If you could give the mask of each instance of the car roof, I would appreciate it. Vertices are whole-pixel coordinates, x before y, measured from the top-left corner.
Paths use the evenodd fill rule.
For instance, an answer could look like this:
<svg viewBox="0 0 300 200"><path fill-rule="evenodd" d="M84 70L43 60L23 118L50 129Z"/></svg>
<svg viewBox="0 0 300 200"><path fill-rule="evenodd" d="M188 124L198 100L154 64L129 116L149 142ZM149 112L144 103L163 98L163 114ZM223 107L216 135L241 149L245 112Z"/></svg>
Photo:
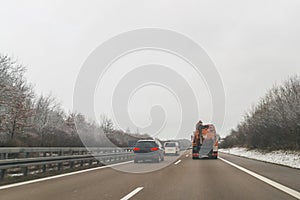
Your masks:
<svg viewBox="0 0 300 200"><path fill-rule="evenodd" d="M139 140L136 142L155 142L155 140L151 140L147 139L149 140Z"/></svg>

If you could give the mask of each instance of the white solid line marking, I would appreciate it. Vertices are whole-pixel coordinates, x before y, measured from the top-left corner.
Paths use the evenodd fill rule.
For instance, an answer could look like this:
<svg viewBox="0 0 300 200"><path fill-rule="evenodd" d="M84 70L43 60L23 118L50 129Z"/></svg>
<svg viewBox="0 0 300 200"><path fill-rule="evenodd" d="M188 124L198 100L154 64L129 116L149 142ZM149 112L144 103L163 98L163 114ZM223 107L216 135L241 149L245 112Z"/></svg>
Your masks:
<svg viewBox="0 0 300 200"><path fill-rule="evenodd" d="M68 173L64 174L57 175L43 178L28 181L12 184L8 185L0 186L0 190L6 189L10 188L24 185L33 183L40 182L44 181L58 178L73 175L83 173L96 170L107 168L130 163L134 161L128 161L126 162L118 163L110 165L103 166L89 169L82 170Z"/></svg>
<svg viewBox="0 0 300 200"><path fill-rule="evenodd" d="M180 160L178 160L178 161L174 163L176 165L182 161Z"/></svg>
<svg viewBox="0 0 300 200"><path fill-rule="evenodd" d="M119 200L128 200L129 199L137 193L143 189L143 187L139 187L137 188Z"/></svg>
<svg viewBox="0 0 300 200"><path fill-rule="evenodd" d="M287 187L283 185L269 179L253 172L240 166L233 163L224 159L219 157L219 159L220 159L225 162L232 166L237 168L246 173L268 184L290 195L298 199L300 199L300 192L297 191Z"/></svg>

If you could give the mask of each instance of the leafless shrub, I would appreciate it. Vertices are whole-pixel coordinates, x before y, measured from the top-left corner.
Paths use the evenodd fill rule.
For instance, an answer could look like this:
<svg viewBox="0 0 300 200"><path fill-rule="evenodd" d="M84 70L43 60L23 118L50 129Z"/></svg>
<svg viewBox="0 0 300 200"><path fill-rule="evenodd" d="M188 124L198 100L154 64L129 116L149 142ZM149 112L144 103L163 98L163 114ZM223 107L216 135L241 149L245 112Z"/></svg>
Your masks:
<svg viewBox="0 0 300 200"><path fill-rule="evenodd" d="M230 135L226 137L222 145L223 147L242 146L250 148L256 148L272 150L283 149L300 150L300 76L293 76L286 81L281 85L276 85L271 89L268 92L252 110L248 113L246 115L243 121L239 124L235 130L232 130Z"/></svg>

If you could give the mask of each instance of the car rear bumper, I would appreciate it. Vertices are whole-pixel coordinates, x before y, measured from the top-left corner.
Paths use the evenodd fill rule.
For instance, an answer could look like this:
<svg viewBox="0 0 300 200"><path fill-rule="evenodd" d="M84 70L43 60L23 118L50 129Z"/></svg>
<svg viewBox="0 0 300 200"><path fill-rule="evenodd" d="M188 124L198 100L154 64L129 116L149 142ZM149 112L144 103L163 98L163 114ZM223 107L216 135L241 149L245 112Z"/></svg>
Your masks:
<svg viewBox="0 0 300 200"><path fill-rule="evenodd" d="M166 152L163 154L168 155L175 155L179 153L177 152Z"/></svg>
<svg viewBox="0 0 300 200"><path fill-rule="evenodd" d="M154 160L159 158L159 153L135 153L134 156L135 156L135 160Z"/></svg>
<svg viewBox="0 0 300 200"><path fill-rule="evenodd" d="M179 151L177 148L173 147L165 147L164 153L167 154L177 154Z"/></svg>

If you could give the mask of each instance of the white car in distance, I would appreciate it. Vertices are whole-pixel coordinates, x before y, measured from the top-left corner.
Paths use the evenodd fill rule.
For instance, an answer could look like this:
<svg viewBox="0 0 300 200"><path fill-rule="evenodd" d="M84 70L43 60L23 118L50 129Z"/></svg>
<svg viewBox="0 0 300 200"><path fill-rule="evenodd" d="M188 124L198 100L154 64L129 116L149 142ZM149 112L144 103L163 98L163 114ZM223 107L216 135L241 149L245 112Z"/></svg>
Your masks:
<svg viewBox="0 0 300 200"><path fill-rule="evenodd" d="M179 147L179 143L177 142L166 142L165 141L164 146L165 155L179 155L180 148Z"/></svg>

